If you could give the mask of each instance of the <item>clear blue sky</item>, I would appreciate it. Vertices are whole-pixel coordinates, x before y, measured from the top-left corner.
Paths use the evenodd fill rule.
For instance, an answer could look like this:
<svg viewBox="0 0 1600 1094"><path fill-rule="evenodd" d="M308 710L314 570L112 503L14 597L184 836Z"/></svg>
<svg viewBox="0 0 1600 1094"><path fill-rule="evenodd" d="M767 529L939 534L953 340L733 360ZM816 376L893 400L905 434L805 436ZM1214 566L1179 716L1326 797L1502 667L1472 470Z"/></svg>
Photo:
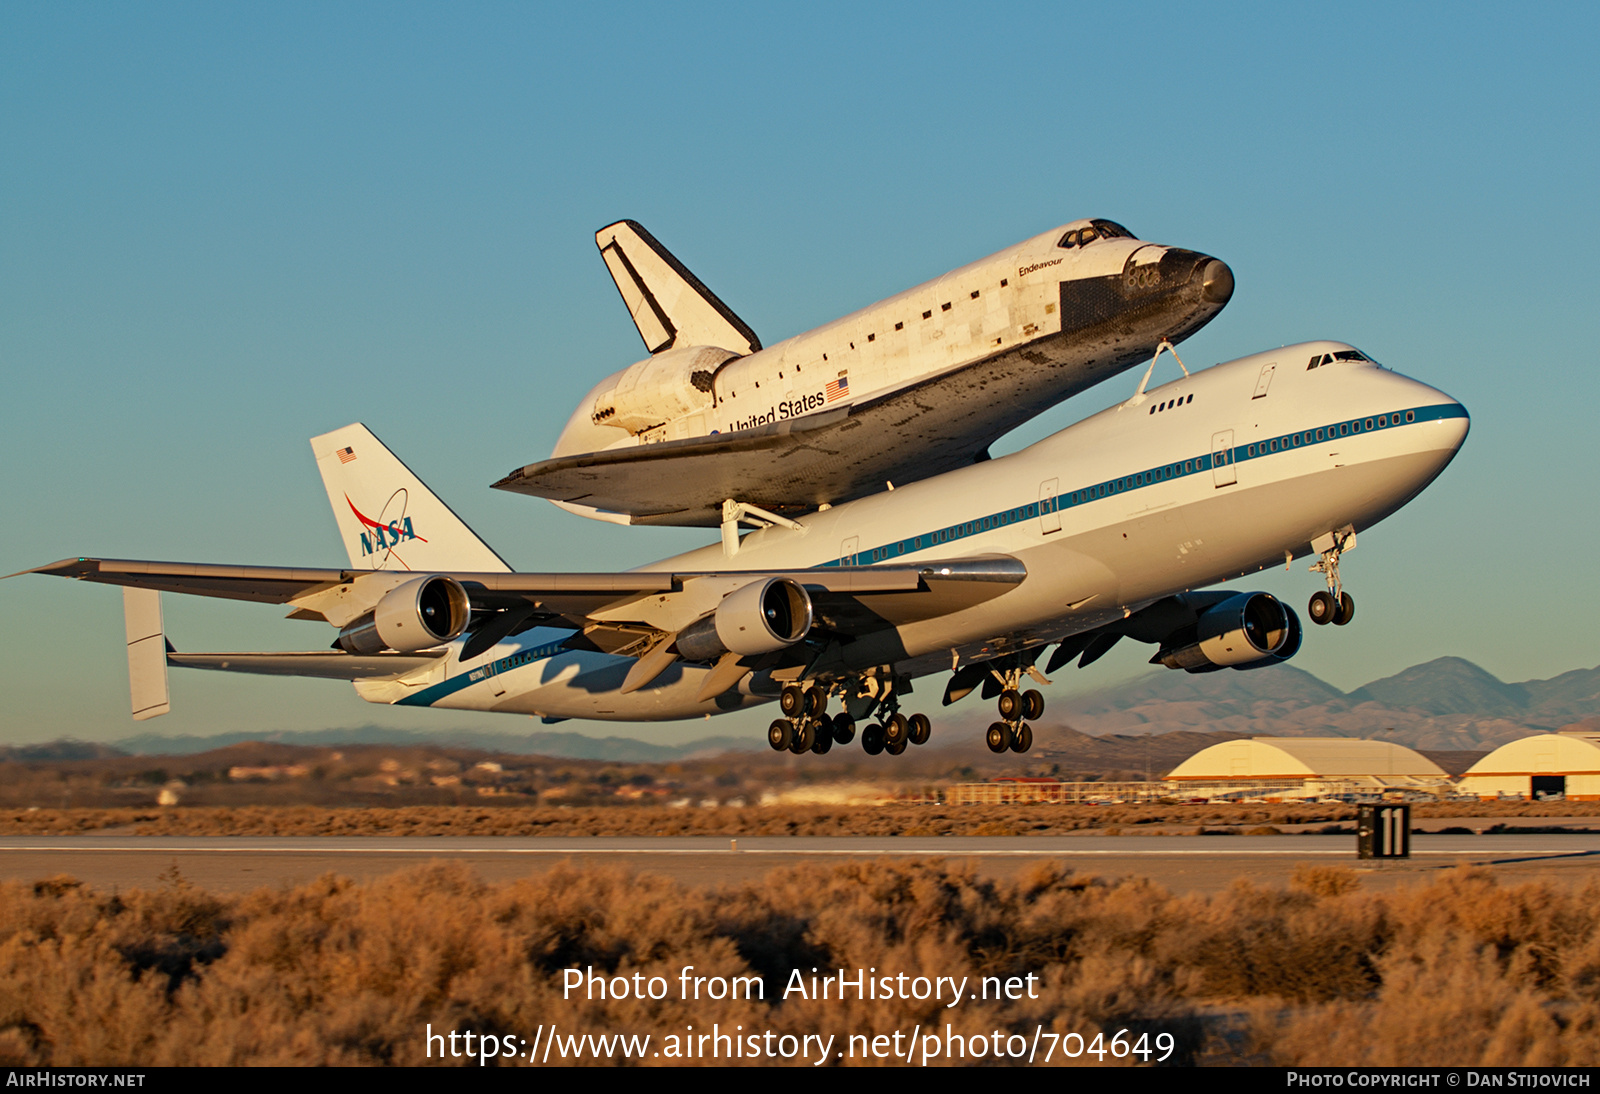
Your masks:
<svg viewBox="0 0 1600 1094"><path fill-rule="evenodd" d="M624 216L641 220L771 343L1077 216L1110 216L1147 238L1222 256L1238 277L1234 302L1180 352L1195 366L1306 338L1338 337L1466 402L1474 427L1462 455L1420 499L1368 534L1344 567L1361 609L1354 627L1313 632L1296 663L1346 689L1444 653L1466 656L1507 680L1543 677L1599 662L1593 427L1600 401L1592 337L1600 307L1595 6L1141 5L677 5L129 4L8 3L0 22L0 573L77 555L320 566L344 561L306 439L355 419L368 423L518 568L621 569L704 541L704 533L613 528L487 486L509 468L545 456L572 405L597 378L643 355L591 241L594 228ZM174 672L174 714L142 728L129 721L118 591L30 576L0 584L0 741L377 724L518 729L519 720L364 705L347 685ZM168 596L168 632L185 649L318 648L327 628L283 621L278 610ZM1074 400L1007 440L1009 450L1127 395L1135 374ZM1252 581L1301 605L1319 581L1302 564ZM1068 680L1069 690L1145 670L1134 650ZM585 727L648 737L682 736L683 728ZM745 727L727 720L686 727L695 734Z"/></svg>

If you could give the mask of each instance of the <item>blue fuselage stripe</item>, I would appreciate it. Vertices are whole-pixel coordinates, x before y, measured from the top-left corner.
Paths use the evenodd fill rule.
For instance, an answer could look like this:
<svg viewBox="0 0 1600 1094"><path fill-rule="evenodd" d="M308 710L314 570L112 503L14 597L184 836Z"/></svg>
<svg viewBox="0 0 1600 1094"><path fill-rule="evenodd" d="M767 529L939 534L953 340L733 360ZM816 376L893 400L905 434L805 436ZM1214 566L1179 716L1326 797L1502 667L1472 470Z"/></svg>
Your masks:
<svg viewBox="0 0 1600 1094"><path fill-rule="evenodd" d="M1253 461L1296 449L1370 431L1468 416L1460 403L1448 403L1340 421L1188 458L1098 482L1014 508L997 511L928 532L861 550L856 555L819 564L818 568L873 564L1039 517L1043 513L1063 511L1150 486L1212 471L1216 467Z"/></svg>
<svg viewBox="0 0 1600 1094"><path fill-rule="evenodd" d="M1331 440L1413 424L1468 417L1464 406L1454 402L1344 420L1192 457L1080 487L1034 503L998 511L858 552L855 556L818 564L817 569L878 563L1039 517L1044 512L1058 512L1086 505L1105 498L1210 471L1219 466L1251 462ZM562 641L527 649L425 688L398 701L396 705L429 706L454 693L492 677L569 651Z"/></svg>

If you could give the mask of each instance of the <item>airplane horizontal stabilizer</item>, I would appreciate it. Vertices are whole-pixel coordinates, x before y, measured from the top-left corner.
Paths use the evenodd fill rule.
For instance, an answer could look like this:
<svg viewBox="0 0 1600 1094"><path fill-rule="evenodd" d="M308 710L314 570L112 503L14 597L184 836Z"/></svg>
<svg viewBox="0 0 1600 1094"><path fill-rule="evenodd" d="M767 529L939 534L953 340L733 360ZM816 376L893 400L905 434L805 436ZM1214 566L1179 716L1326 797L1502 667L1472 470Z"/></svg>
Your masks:
<svg viewBox="0 0 1600 1094"><path fill-rule="evenodd" d="M168 653L166 663L173 666L259 675L291 676L343 680L373 679L393 677L428 666L443 655L443 651L431 654L382 653L369 655L356 655L332 651L267 653Z"/></svg>
<svg viewBox="0 0 1600 1094"><path fill-rule="evenodd" d="M672 348L699 345L720 347L744 356L763 348L755 333L642 226L628 219L601 228L595 235L601 255L650 354Z"/></svg>

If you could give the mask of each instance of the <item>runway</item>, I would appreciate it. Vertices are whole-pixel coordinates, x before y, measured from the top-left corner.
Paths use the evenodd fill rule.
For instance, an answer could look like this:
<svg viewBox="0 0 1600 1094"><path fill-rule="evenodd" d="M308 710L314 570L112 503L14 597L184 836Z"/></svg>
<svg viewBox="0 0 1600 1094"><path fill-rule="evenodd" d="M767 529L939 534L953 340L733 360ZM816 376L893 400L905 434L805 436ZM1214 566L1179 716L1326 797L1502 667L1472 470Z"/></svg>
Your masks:
<svg viewBox="0 0 1600 1094"><path fill-rule="evenodd" d="M1082 835L1039 837L747 837L625 838L411 837L147 837L124 835L0 837L0 879L29 882L65 872L97 888L155 887L174 866L192 883L221 892L299 884L330 871L364 881L432 861L461 861L490 881L526 876L565 862L662 874L696 886L758 879L770 870L807 861L832 863L890 858L936 858L967 862L982 875L1007 878L1042 861L1057 861L1076 871L1114 877L1140 875L1177 892L1219 892L1241 876L1263 884L1285 884L1300 863L1355 867L1377 888L1403 884L1464 863L1487 866L1506 881L1546 878L1577 883L1600 877L1600 833L1536 834L1505 833L1478 835L1414 834L1410 860L1383 862L1359 861L1353 835L1248 836Z"/></svg>

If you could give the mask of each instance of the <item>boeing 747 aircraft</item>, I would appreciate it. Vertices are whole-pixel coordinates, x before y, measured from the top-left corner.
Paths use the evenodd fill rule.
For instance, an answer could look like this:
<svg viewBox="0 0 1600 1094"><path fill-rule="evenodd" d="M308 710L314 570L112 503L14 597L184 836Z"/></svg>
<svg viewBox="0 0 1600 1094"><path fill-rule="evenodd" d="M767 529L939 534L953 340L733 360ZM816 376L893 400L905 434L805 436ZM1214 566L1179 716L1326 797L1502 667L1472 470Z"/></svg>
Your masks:
<svg viewBox="0 0 1600 1094"><path fill-rule="evenodd" d="M605 379L581 400L547 460L514 470L495 486L550 499L574 512L619 523L709 526L727 523L740 503L792 517L983 460L993 440L1059 402L1151 356L1161 342L1177 343L1206 324L1232 297L1234 277L1226 264L1207 255L1139 240L1115 222L1099 219L1071 222L814 330L764 349L753 331L638 224L624 220L599 231L596 242L651 356Z"/></svg>
<svg viewBox="0 0 1600 1094"><path fill-rule="evenodd" d="M1292 658L1303 639L1297 614L1270 595L1197 589L1312 554L1327 586L1310 599L1312 622L1348 624L1355 610L1338 565L1360 534L1403 506L1444 470L1469 432L1467 410L1438 390L1385 369L1348 344L1317 341L1244 357L1146 391L1149 373L1133 396L1020 452L792 519L773 516L761 529L625 573L515 573L363 427L355 424L314 439L313 447L351 562L347 569L295 569L74 558L29 571L124 586L135 718L167 710L167 666L348 679L369 702L578 718L642 721L692 717L778 700L783 713L768 732L773 748L823 752L860 734L866 751L898 753L929 738L930 719L906 712L914 681L947 673L946 704L980 687L998 703L988 747L1027 751L1044 698L1024 685L1074 658L1086 666L1124 637L1155 645L1153 663L1191 672L1265 667ZM301 653L178 653L164 639L160 591L291 605L293 619L324 621L338 630L333 648ZM1051 644L1057 648L1041 673L1036 661Z"/></svg>

